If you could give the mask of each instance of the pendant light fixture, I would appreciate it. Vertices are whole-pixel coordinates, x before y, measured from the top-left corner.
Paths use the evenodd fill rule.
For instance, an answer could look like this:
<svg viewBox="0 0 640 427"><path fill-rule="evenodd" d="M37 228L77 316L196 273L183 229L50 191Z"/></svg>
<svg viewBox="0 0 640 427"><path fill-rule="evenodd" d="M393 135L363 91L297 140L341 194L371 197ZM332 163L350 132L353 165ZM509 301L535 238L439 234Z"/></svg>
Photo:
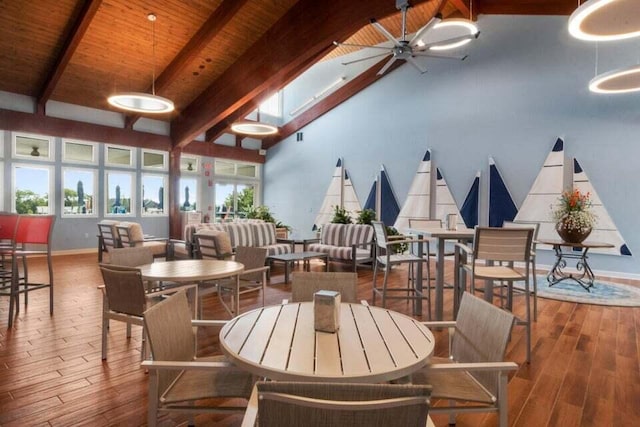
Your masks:
<svg viewBox="0 0 640 427"><path fill-rule="evenodd" d="M257 121L247 120L243 120L235 122L231 125L231 129L234 133L251 136L267 136L276 134L278 132L278 128L274 125L260 121L260 112L258 108L257 115Z"/></svg>
<svg viewBox="0 0 640 427"><path fill-rule="evenodd" d="M592 79L589 85L589 89L591 92L604 94L619 94L640 91L640 65L634 65L632 66L607 72L599 75Z"/></svg>
<svg viewBox="0 0 640 427"><path fill-rule="evenodd" d="M174 110L174 105L172 101L168 99L155 94L155 22L157 18L154 13L148 13L147 18L152 24L152 59L153 63L152 70L152 94L136 92L130 92L115 94L109 97L108 102L113 106L125 110L140 113L151 113L155 114L162 113L167 113Z"/></svg>
<svg viewBox="0 0 640 427"><path fill-rule="evenodd" d="M610 41L627 39L640 36L640 17L637 0L588 0L578 7L569 18L569 33L576 38L589 41Z"/></svg>

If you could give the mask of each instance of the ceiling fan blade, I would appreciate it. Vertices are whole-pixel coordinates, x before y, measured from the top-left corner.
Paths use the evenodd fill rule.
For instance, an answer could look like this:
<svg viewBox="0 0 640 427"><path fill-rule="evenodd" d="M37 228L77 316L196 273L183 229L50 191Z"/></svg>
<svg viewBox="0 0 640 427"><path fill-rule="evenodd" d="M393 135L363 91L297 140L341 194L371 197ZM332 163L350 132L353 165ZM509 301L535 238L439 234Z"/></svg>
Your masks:
<svg viewBox="0 0 640 427"><path fill-rule="evenodd" d="M386 53L378 54L371 56L366 57L350 61L344 62L342 62L342 65L348 65L364 61L383 56L389 55L390 53L388 52Z"/></svg>
<svg viewBox="0 0 640 427"><path fill-rule="evenodd" d="M412 57L409 57L405 60L408 62L412 65L422 74L426 73L427 71L427 69L422 66Z"/></svg>
<svg viewBox="0 0 640 427"><path fill-rule="evenodd" d="M449 55L427 52L417 52L412 54L415 57L429 57L445 59L465 60L468 56L469 55Z"/></svg>
<svg viewBox="0 0 640 427"><path fill-rule="evenodd" d="M409 44L412 47L416 46L416 45L428 31L432 29L436 25L442 21L440 13L434 17L425 25L415 33L414 37L411 40Z"/></svg>
<svg viewBox="0 0 640 427"><path fill-rule="evenodd" d="M366 48L387 50L391 49L388 47L379 46L371 45L366 45L347 43L343 43L334 41L333 44L338 47L349 47Z"/></svg>
<svg viewBox="0 0 640 427"><path fill-rule="evenodd" d="M371 19L371 25L390 41L393 42L394 46L398 47L401 45L400 44L396 38L390 33L379 23L374 19Z"/></svg>
<svg viewBox="0 0 640 427"><path fill-rule="evenodd" d="M383 75L391 66L396 60L397 58L394 56L389 59L389 61L378 71L377 75Z"/></svg>
<svg viewBox="0 0 640 427"><path fill-rule="evenodd" d="M438 42L429 43L422 46L417 46L413 49L416 51L424 51L429 49L432 47L442 45L455 43L466 40L473 40L479 36L480 32L474 34L470 34L459 36L452 38L438 41Z"/></svg>

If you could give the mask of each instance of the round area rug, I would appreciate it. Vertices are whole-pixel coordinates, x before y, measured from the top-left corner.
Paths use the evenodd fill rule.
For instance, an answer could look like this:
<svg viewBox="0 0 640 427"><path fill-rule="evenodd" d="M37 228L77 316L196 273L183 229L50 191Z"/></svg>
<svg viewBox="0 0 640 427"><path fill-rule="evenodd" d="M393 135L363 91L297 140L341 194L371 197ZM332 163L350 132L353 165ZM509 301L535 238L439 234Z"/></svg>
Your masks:
<svg viewBox="0 0 640 427"><path fill-rule="evenodd" d="M635 307L640 306L640 287L639 287L596 280L588 292L578 284L570 280L561 282L550 287L545 276L537 275L538 291L538 297L581 303L614 306L628 306ZM523 285L518 282L514 287L522 289Z"/></svg>

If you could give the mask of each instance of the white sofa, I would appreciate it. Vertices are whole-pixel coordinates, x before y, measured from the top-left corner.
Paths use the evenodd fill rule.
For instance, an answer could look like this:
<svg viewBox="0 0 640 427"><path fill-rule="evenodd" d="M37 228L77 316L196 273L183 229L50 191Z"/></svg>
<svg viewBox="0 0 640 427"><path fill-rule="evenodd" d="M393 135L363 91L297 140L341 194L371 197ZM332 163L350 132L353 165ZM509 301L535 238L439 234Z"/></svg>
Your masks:
<svg viewBox="0 0 640 427"><path fill-rule="evenodd" d="M374 231L372 225L358 224L331 224L323 225L320 239L307 240L305 244L305 250L317 252L327 253L330 261L350 262L354 272L359 264L372 263L374 256Z"/></svg>

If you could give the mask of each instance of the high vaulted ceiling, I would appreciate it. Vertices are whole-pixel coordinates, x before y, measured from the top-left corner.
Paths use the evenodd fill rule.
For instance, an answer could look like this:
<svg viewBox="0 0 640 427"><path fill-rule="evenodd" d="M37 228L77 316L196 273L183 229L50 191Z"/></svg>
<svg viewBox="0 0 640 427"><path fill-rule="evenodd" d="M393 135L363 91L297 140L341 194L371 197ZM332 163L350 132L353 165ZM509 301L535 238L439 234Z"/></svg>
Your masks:
<svg viewBox="0 0 640 427"><path fill-rule="evenodd" d="M203 132L210 143L226 131L230 123L250 113L258 104L319 60L349 52L331 45L334 40L373 45L384 40L366 24L374 17L394 34L400 33L400 17L392 0L39 0L0 0L0 90L32 97L37 101L33 114L0 110L0 128L44 132L57 135L105 141L259 161L257 153L237 147L213 147L217 145L193 140ZM155 13L155 92L176 102L176 112L159 116L146 116L171 122L171 137L161 137L134 130L138 116L123 116L122 129L51 118L46 113L47 101L57 101L104 110L116 111L105 100L115 91L151 92L154 58L152 54L152 24L146 19L150 12ZM445 17L467 17L480 14L570 14L576 7L576 0L474 0L471 5L468 0L413 0L408 22L408 32L416 31L439 12ZM372 71L361 78L358 84L338 95L344 98L352 95L377 79ZM308 115L307 119L289 125L288 134L314 117ZM274 138L265 145L270 147L280 139Z"/></svg>

